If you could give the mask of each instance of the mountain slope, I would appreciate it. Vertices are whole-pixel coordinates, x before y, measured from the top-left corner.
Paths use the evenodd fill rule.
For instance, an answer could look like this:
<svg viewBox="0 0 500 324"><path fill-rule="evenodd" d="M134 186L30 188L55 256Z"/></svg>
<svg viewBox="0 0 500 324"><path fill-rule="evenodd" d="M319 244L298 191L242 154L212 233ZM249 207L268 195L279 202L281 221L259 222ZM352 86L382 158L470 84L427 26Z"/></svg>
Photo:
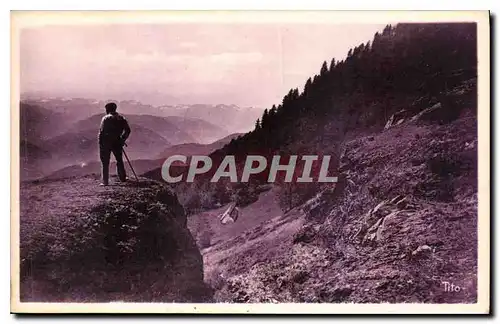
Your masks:
<svg viewBox="0 0 500 324"><path fill-rule="evenodd" d="M37 145L34 144L26 140L21 140L20 143L20 154L21 160L29 164L33 163L37 160L42 159L46 159L51 157L51 153L46 150L44 150L41 146Z"/></svg>
<svg viewBox="0 0 500 324"><path fill-rule="evenodd" d="M52 156L50 152L44 149L40 146L34 144L26 140L21 139L20 144L20 180L22 181L30 179L34 179L43 176L43 171L40 167L40 162L44 160L50 159Z"/></svg>
<svg viewBox="0 0 500 324"><path fill-rule="evenodd" d="M63 121L63 115L44 108L40 106L25 103L21 102L19 107L20 111L20 138L21 142L25 141L34 145L38 145L43 141L63 131L61 128L61 124Z"/></svg>
<svg viewBox="0 0 500 324"><path fill-rule="evenodd" d="M196 142L205 144L210 143L231 133L247 131L252 128L256 120L261 113L261 109L243 108L233 105L189 105L178 107L156 107L133 100L118 101L118 111L126 116L132 122L155 131L166 138L173 144ZM57 98L29 97L22 99L21 106L31 107L25 114L24 125L29 118L32 123L39 123L48 130L48 136L43 139L69 131L76 127L85 129L99 124L106 101L81 98ZM53 123L45 116L50 114L58 117L57 121ZM37 111L33 113L34 106ZM231 120L229 124L224 121Z"/></svg>
<svg viewBox="0 0 500 324"><path fill-rule="evenodd" d="M136 125L141 127L150 129L166 139L173 145L177 144L197 142L202 143L209 143L216 139L227 136L227 131L200 119L177 117L164 117L149 115L131 115L126 114L125 117L131 126ZM71 128L83 130L92 129L98 129L103 114L98 114L89 118L76 122Z"/></svg>
<svg viewBox="0 0 500 324"><path fill-rule="evenodd" d="M412 106L415 113L439 101L445 106L450 118L459 114L463 104L446 95L452 89L464 82L477 77L477 32L475 23L411 24L403 24L393 26L387 25L382 33L376 33L372 41L358 46L350 50L346 59L341 61L333 59L330 63L324 62L319 73L306 81L302 92L296 88L289 91L280 104L265 111L261 117L261 126L225 147L219 154L224 155L239 155L251 151L284 151L291 154L303 149L308 150L313 153L323 150L322 142L341 141L346 132L357 130L369 131L382 129L390 116L402 109ZM476 100L474 96L468 100Z"/></svg>
<svg viewBox="0 0 500 324"><path fill-rule="evenodd" d="M232 134L209 144L191 143L180 144L169 147L159 154L158 157L164 159L170 156L175 155L183 155L187 156L198 155L207 155L212 152L216 150L221 148L232 140L236 138L242 134L236 133L237 134Z"/></svg>
<svg viewBox="0 0 500 324"><path fill-rule="evenodd" d="M200 253L186 226L186 217L175 196L161 184L143 179L138 185L131 183L119 186L98 187L98 179L90 177L77 177L60 181L40 181L21 184L20 229L20 289L22 302L107 302L114 301L137 302L201 302L210 300L210 291L203 282L203 267Z"/></svg>
<svg viewBox="0 0 500 324"><path fill-rule="evenodd" d="M230 133L225 128L220 125L220 121L216 124L207 121L199 118L187 118L183 116L166 116L165 119L175 125L176 125L185 132L186 132L193 137L195 142L205 144L211 143L226 136ZM190 141L183 141L184 144Z"/></svg>
<svg viewBox="0 0 500 324"><path fill-rule="evenodd" d="M137 159L134 151L129 151L128 146L126 150L129 154L134 171L139 175L146 173L151 171L161 173L161 168L163 163L168 156L175 154L182 154L188 156L196 154L206 155L230 142L230 140L240 135L241 134L233 134L228 136L210 144L205 144L191 143L174 145L168 148L155 159ZM100 175L101 162L93 161L91 162L83 162L79 164L66 166L54 171L54 170L51 171L42 178L46 179L60 179L69 177L89 175ZM133 177L132 171L126 162L125 167L129 177ZM110 170L114 171L116 164L113 157L110 166ZM43 174L37 173L37 178L43 176ZM160 180L161 176L157 179Z"/></svg>
<svg viewBox="0 0 500 324"><path fill-rule="evenodd" d="M213 160L232 154L240 161L249 154L331 154L339 176L339 183L312 186L296 183L282 186L277 201L287 201L286 214L271 221L264 221L244 234L221 242L205 234L204 259L210 262L206 276L217 291L216 300L220 302L253 302L458 303L474 303L477 299L477 87L476 24L403 24L388 26L374 37L373 42L355 47L344 61L323 64L320 73L307 81L303 92L292 88L280 105L265 111L255 129L211 154ZM198 182L204 196L214 200L217 187ZM459 293L445 291L446 283L460 286ZM272 214L264 209L256 211L263 220Z"/></svg>
<svg viewBox="0 0 500 324"><path fill-rule="evenodd" d="M43 143L43 148L52 153L53 157L57 157L53 163L62 166L77 164L98 160L98 143L97 136L98 128L77 130L75 127L75 131L68 132L50 139ZM131 125L132 131L126 150L130 157L134 159L141 158L148 158L154 156L158 147L162 147L170 144L167 140L150 129L135 124Z"/></svg>
<svg viewBox="0 0 500 324"><path fill-rule="evenodd" d="M469 111L451 123L442 125L418 118L415 122L409 119L384 131L348 137L342 145L341 178L336 186L324 190L306 203L296 207L277 220L262 224L246 234L228 241L216 242L203 250L204 259L211 261L206 266L206 276L217 290L217 300L227 302L333 302L378 303L383 302L474 303L477 297L477 131L475 115ZM459 292L445 292L445 281L461 287ZM281 231L286 231L285 236L280 236ZM291 232L285 228L295 228Z"/></svg>
<svg viewBox="0 0 500 324"><path fill-rule="evenodd" d="M194 141L194 137L182 129L177 125L161 117L149 115L124 115L132 128L136 125L141 128L146 128L169 140L165 145L180 143L187 141ZM104 114L97 114L86 119L76 122L72 127L73 129L84 130L93 129L97 134L101 120Z"/></svg>

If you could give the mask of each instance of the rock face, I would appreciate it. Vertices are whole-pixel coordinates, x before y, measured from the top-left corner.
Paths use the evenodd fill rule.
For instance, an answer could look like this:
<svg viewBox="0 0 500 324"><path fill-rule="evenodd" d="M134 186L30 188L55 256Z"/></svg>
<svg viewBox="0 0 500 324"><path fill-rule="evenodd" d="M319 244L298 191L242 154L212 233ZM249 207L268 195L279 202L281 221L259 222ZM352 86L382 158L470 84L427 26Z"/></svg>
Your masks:
<svg viewBox="0 0 500 324"><path fill-rule="evenodd" d="M90 177L81 177L52 181L23 183L21 187L20 239L20 293L22 302L103 302L116 301L139 302L196 302L211 301L211 292L204 283L202 257L186 225L187 220L182 207L169 189L157 182L142 179L139 184L114 185L99 188L97 179Z"/></svg>

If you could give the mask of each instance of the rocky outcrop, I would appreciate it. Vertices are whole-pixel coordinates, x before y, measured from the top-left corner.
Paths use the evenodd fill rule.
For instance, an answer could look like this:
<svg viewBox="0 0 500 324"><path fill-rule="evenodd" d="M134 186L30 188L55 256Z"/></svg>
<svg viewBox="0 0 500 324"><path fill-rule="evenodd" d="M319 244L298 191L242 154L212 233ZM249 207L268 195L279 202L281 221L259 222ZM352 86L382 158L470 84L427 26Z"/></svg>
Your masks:
<svg viewBox="0 0 500 324"><path fill-rule="evenodd" d="M138 184L115 185L99 188L97 179L90 177L80 177L52 181L24 183L21 188L20 239L21 269L20 286L21 302L103 302L116 301L139 302L201 302L211 300L211 291L204 285L202 257L186 225L186 216L175 195L162 184L144 179Z"/></svg>
<svg viewBox="0 0 500 324"><path fill-rule="evenodd" d="M362 137L346 143L345 163L342 171L347 180L347 186L339 205L333 205L327 218L318 234L324 236L326 249L341 252L333 263L332 268L344 273L335 277L336 288L350 287L352 291L344 300L351 302L431 302L438 303L475 302L477 290L477 151L473 145L476 135L476 119L470 115L446 124L431 123L423 124L406 124L401 127L389 129L376 136L374 142ZM443 282L451 282L462 287L460 293L450 294L445 291ZM336 289L325 293L331 299ZM437 105L436 110L442 109Z"/></svg>

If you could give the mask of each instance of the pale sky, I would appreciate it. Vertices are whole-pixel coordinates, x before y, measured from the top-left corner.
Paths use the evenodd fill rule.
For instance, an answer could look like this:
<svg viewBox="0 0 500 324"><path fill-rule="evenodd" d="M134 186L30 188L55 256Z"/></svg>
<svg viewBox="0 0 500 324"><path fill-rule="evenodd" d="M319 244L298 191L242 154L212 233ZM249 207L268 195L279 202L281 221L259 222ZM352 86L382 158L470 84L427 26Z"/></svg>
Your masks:
<svg viewBox="0 0 500 324"><path fill-rule="evenodd" d="M378 24L355 25L319 24L191 24L71 26L51 26L23 30L21 37L21 92L40 92L52 95L122 100L133 99L157 105L182 103L235 104L242 106L268 107L279 103L290 88L298 87L301 91L307 78L319 73L322 62L326 60L329 65L332 56L339 60L344 59L349 49L372 39L375 32L383 30L384 25Z"/></svg>

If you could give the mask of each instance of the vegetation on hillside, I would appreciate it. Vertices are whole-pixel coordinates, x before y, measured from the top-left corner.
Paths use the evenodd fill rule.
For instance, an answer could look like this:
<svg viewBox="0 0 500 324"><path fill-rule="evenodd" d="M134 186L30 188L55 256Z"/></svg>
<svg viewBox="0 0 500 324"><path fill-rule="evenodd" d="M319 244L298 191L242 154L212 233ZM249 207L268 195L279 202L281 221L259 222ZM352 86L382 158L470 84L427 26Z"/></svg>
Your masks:
<svg viewBox="0 0 500 324"><path fill-rule="evenodd" d="M463 108L475 106L476 94L469 92L467 98L449 91L465 81L476 78L477 62L476 25L472 23L448 23L414 24L403 23L395 26L387 25L381 33L375 33L373 40L350 49L346 58L340 61L333 58L330 63L323 62L319 73L306 81L303 89L291 89L279 105L266 109L261 117L256 122L254 130L234 140L220 150L213 153L212 157L235 155L240 161L248 154L326 154L333 156L331 168L335 172L338 168L337 157L341 155L340 148L341 144L349 134L366 133L382 129L389 119L398 112L405 111L407 116L413 115L437 103L441 104L440 115L435 117L441 122L450 122L459 116ZM284 184L282 201L284 208L288 209L301 203L325 187L319 184Z"/></svg>
<svg viewBox="0 0 500 324"><path fill-rule="evenodd" d="M468 80L474 80L477 75L477 62L476 25L472 23L442 23L414 24L402 23L395 26L388 25L370 41L350 49L346 58L338 61L334 58L329 62L323 62L319 73L306 81L303 89L291 89L279 104L265 110L262 116L256 121L254 130L236 138L222 148L213 152L211 156L215 168L225 155L235 155L240 173L247 154L256 154L270 157L275 154L286 155L301 155L308 154L331 155L330 170L335 173L338 169L341 145L347 138L360 134L366 134L383 129L391 117L400 120L417 114L438 103L441 108L434 114L427 114L426 118L433 118L442 123L447 123L457 118L465 107L476 107L476 92L468 91L466 95L452 91ZM212 208L225 201L218 201L215 192L216 186L205 179L199 179L199 184L181 186L181 195L188 209L193 210ZM280 199L283 210L287 210L306 201L329 185L314 183L279 183L283 188ZM256 188L267 181L265 174L251 176L245 192L254 192ZM160 171L156 170L149 175L160 179ZM233 186L227 185L228 196L236 190ZM186 194L186 187L196 197ZM202 195L196 188L203 188Z"/></svg>
<svg viewBox="0 0 500 324"><path fill-rule="evenodd" d="M313 142L315 137L333 134L333 138L342 138L345 132L358 128L382 127L389 117L398 110L406 107L419 98L425 97L429 100L441 100L444 92L463 81L476 76L477 55L476 24L437 23L429 24L411 24L403 23L395 26L387 25L381 33L376 33L373 40L350 49L346 58L340 61L323 62L319 73L306 81L303 89L291 89L279 105L266 109L261 118L257 121L255 130L233 141L223 149L227 154L266 149L273 151L289 149L293 154L300 149L298 143L305 147ZM337 127L331 129L326 128L333 120Z"/></svg>

